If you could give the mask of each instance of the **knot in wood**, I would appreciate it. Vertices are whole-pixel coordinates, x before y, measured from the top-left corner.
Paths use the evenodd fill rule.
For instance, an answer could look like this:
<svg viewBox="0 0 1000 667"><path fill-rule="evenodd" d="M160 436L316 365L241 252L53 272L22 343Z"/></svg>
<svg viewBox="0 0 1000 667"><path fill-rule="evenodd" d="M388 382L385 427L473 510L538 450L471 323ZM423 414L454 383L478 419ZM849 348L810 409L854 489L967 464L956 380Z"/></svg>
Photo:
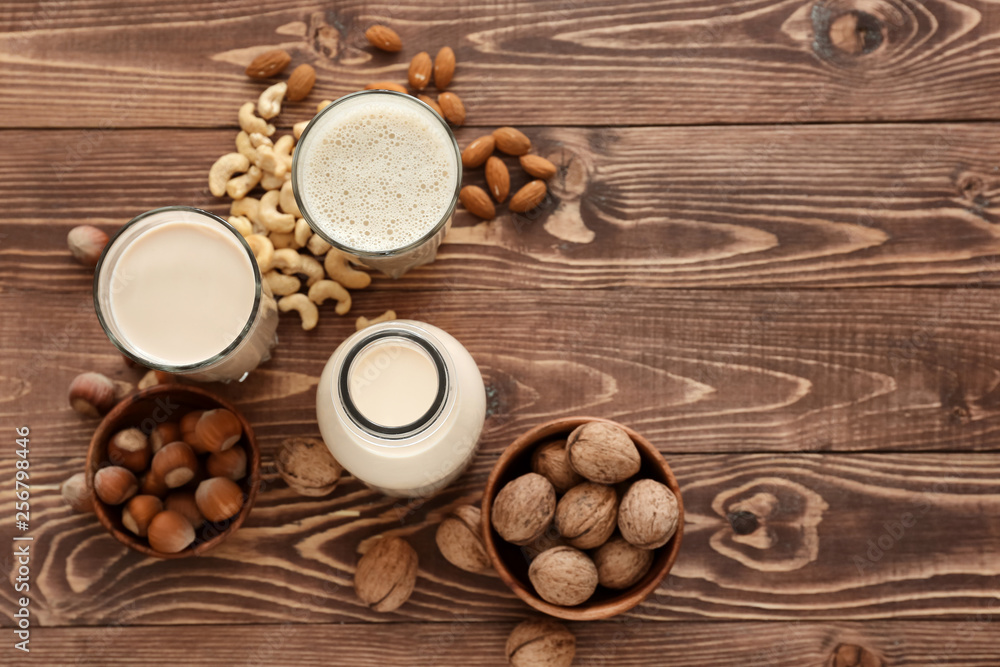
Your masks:
<svg viewBox="0 0 1000 667"><path fill-rule="evenodd" d="M840 644L835 650L826 664L830 667L884 667L885 661L879 656L867 648L851 644Z"/></svg>
<svg viewBox="0 0 1000 667"><path fill-rule="evenodd" d="M728 513L727 517L734 531L738 535L748 535L756 531L759 527L759 522L757 516L749 511L741 510Z"/></svg>

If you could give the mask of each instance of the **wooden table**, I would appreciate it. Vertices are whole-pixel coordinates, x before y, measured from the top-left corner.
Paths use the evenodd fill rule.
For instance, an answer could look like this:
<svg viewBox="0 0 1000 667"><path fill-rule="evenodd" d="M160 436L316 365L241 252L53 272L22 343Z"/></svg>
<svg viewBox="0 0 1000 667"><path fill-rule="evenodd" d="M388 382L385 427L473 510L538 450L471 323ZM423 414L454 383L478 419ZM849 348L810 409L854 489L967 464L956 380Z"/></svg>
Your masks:
<svg viewBox="0 0 1000 667"><path fill-rule="evenodd" d="M1000 8L987 0L603 3L592 0L541 2L320 3L285 0L214 2L6 2L0 3L0 59L3 68L0 263L0 400L6 443L0 453L0 541L13 537L14 428L31 426L31 656L13 650L14 591L3 584L1 664L502 665L506 635L529 611L496 578L461 573L436 554L435 524L453 505L476 501L498 453L521 432L547 419L584 413L626 422L659 445L681 481L688 513L683 550L669 579L635 612L606 622L572 624L582 665L1000 665L1000 364L997 359L1000 222ZM120 546L88 515L73 514L59 499L58 483L80 469L94 423L70 411L65 395L70 378L88 369L135 381L99 327L91 306L91 275L65 251L66 231L84 222L112 231L142 210L177 203L227 211L207 190L206 173L216 156L232 149L237 107L263 88L243 75L243 64L268 46L317 66L319 83L307 101L286 106L281 126L309 118L315 105L383 78L403 82L411 55L453 45L459 62L454 89L469 107L460 145L501 124L521 127L561 169L541 210L480 225L462 210L436 264L355 293L352 318L325 312L316 331L302 332L294 316L282 320L277 357L241 385L221 388L255 423L267 464L263 490L246 526L209 556L175 563L147 559ZM390 309L443 327L470 348L487 382L490 408L479 455L468 473L439 497L409 505L384 498L351 479L324 500L297 496L275 474L271 456L288 435L315 436L314 394L319 371L358 316ZM356 601L351 580L362 542L385 532L407 536L422 554L417 591L398 613L379 615ZM406 43L400 58L371 52L361 34L375 21L393 25ZM4 546L0 571L13 581L17 564Z"/></svg>

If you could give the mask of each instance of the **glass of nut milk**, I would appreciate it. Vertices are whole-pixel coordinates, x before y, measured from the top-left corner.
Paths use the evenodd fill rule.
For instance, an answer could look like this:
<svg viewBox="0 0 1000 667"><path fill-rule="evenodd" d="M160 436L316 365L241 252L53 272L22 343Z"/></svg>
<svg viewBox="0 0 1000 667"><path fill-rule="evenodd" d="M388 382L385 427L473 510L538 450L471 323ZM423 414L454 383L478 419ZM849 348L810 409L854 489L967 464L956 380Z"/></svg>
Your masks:
<svg viewBox="0 0 1000 667"><path fill-rule="evenodd" d="M447 486L464 471L475 455L486 412L486 398L483 380L474 359L459 341L436 326L411 320L395 320L368 327L347 338L328 360L317 389L317 417L322 437L335 458L354 476L387 495L401 497L425 497Z"/></svg>
<svg viewBox="0 0 1000 667"><path fill-rule="evenodd" d="M109 339L129 358L146 367L182 375L198 381L243 380L249 372L268 359L276 342L277 306L250 249L240 234L220 217L193 207L174 206L156 209L138 216L121 228L105 248L95 271L94 302L98 318Z"/></svg>
<svg viewBox="0 0 1000 667"><path fill-rule="evenodd" d="M315 116L304 131L293 155L292 182L297 204L305 220L320 237L362 263L395 278L414 267L431 262L449 226L461 186L462 170L459 147L447 123L425 103L398 92L375 90L350 94L333 102Z"/></svg>

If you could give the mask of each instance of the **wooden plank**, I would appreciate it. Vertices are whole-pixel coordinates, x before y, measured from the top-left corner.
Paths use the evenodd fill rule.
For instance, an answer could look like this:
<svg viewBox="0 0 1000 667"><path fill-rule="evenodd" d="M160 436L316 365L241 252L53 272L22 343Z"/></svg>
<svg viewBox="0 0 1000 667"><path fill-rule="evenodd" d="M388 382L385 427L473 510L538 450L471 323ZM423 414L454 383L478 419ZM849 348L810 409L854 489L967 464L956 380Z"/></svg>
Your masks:
<svg viewBox="0 0 1000 667"><path fill-rule="evenodd" d="M508 664L504 657L506 638L515 623L467 623L458 610L447 622L431 624L404 623L388 625L356 624L307 626L286 625L218 627L209 633L198 627L43 628L36 631L31 640L32 654L23 664L66 664L106 666L144 664L181 664L196 667L224 664L347 665L369 667L404 664L413 667L468 664L502 667ZM577 636L576 664L627 667L663 666L714 667L721 665L775 666L784 665L822 665L921 666L946 664L952 667L992 667L1000 650L1000 637L989 624L996 620L996 611L955 622L801 623L650 623L633 620L567 624ZM872 662L859 663L848 659L870 654ZM831 661L838 653L845 659L840 664Z"/></svg>
<svg viewBox="0 0 1000 667"><path fill-rule="evenodd" d="M1000 153L999 124L911 125L604 129L540 128L531 132L538 150L564 167L551 184L552 196L536 212L512 217L507 211L491 223L479 223L462 209L435 265L418 269L398 281L376 280L375 290L650 287L828 287L884 285L998 284L1000 184L992 156ZM207 193L207 171L217 155L232 149L232 130L174 132L158 130L100 132L84 131L0 132L9 151L22 158L0 166L6 220L0 240L0 287L44 292L89 291L83 272L66 253L64 237L70 226L91 221L111 231L141 211L178 202L226 214L229 205ZM527 180L514 160L510 160L515 188ZM480 132L468 128L459 134L463 146ZM468 175L466 183L482 183L482 169Z"/></svg>
<svg viewBox="0 0 1000 667"><path fill-rule="evenodd" d="M448 330L467 346L483 371L490 399L483 448L494 454L528 428L548 419L586 413L625 421L671 452L998 450L996 435L1000 425L996 358L1000 333L993 289L924 289L731 292L635 290L605 291L475 292L356 292L352 317L340 318L324 308L316 330L303 333L294 314L282 316L276 357L242 384L217 388L244 408L267 448L289 434L315 433L314 387L328 356L354 328L353 316L379 314L392 307L400 317L427 321ZM41 457L79 456L95 425L69 410L64 393L74 375L92 369L135 382L141 372L127 369L95 320L89 292L69 294L0 293L2 311L21 315L0 320L5 353L0 360L0 418L28 423L46 445L35 453Z"/></svg>
<svg viewBox="0 0 1000 667"><path fill-rule="evenodd" d="M243 76L243 67L260 51L279 46L318 68L319 82L310 100L331 99L378 79L405 82L407 62L415 53L450 45L457 49L459 68L453 89L466 100L473 124L641 124L769 123L997 118L992 94L1000 83L1000 20L988 0L932 0L900 3L728 2L611 4L590 0L503 3L502 7L468 1L407 4L388 2L241 1L221 4L182 0L165 7L159 3L74 2L72 6L6 1L0 7L5 85L0 111L8 126L145 127L233 125L233 105L257 95L261 87ZM405 47L398 57L372 52L362 32L375 21L389 23L402 35Z"/></svg>
<svg viewBox="0 0 1000 667"><path fill-rule="evenodd" d="M670 577L631 617L638 619L683 620L764 620L965 619L968 615L1000 612L1000 564L994 556L1000 537L1000 456L993 454L898 454L678 455L666 443L667 456L681 484L687 515L683 549ZM246 524L229 540L205 557L165 562L135 554L112 539L91 515L73 515L58 496L58 483L84 465L81 456L54 460L34 455L47 445L41 428L33 440L31 608L39 625L167 625L300 623L442 621L460 613L464 621L514 620L528 609L495 577L462 573L441 558L434 543L435 526L453 505L478 501L496 452L485 452L456 484L434 498L409 503L382 497L351 478L327 499L304 498L289 490L275 473L268 454L262 491ZM420 553L420 576L413 598L396 613L379 615L360 604L353 593L353 574L362 541L380 534L404 535ZM13 482L10 475L0 483L0 503L13 504ZM10 541L13 525L0 525L0 540ZM8 575L13 565L6 550L0 573ZM4 623L10 623L13 604L4 606ZM14 468L8 456L0 461L0 470ZM4 587L0 597L10 600L15 593ZM342 515L341 510L357 510L358 517Z"/></svg>

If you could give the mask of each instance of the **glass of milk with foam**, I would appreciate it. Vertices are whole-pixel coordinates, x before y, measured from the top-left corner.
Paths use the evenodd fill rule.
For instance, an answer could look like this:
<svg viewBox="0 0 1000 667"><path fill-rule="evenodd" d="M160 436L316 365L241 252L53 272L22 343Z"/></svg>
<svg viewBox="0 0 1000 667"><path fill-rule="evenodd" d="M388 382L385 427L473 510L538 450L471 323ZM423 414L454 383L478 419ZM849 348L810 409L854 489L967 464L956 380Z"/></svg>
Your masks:
<svg viewBox="0 0 1000 667"><path fill-rule="evenodd" d="M97 315L107 336L123 354L145 367L183 375L198 381L243 380L249 372L268 359L277 339L278 310L267 282L263 282L254 255L241 235L220 217L193 207L173 206L148 211L126 224L108 243L95 270L94 302Z"/></svg>
<svg viewBox="0 0 1000 667"><path fill-rule="evenodd" d="M334 101L313 118L303 133L293 155L292 182L297 204L305 220L320 237L364 264L395 278L412 268L432 261L450 223L461 185L462 169L459 147L447 123L427 105L413 97L390 91L373 90L351 94Z"/></svg>

